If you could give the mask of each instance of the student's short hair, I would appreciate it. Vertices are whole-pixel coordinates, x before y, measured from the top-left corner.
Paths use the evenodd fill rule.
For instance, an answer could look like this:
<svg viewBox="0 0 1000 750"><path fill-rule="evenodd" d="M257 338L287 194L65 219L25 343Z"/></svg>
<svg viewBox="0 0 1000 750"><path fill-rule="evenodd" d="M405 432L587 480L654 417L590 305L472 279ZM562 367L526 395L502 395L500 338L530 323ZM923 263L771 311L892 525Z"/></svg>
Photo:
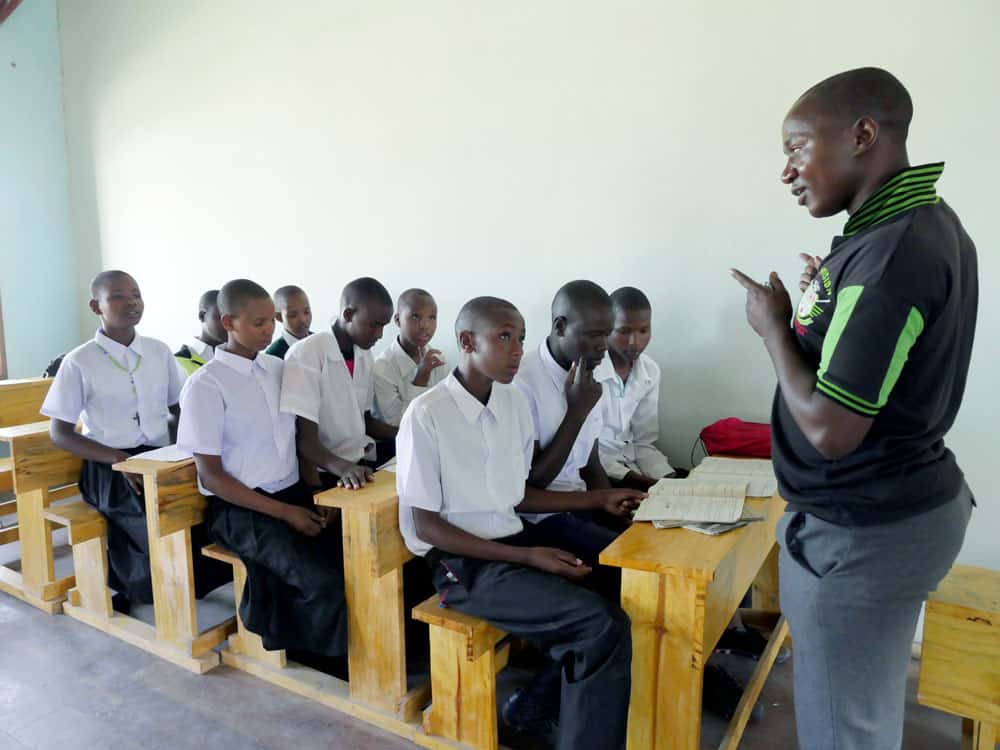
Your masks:
<svg viewBox="0 0 1000 750"><path fill-rule="evenodd" d="M276 307L280 309L284 309L289 299L297 295L307 296L305 292L301 287L294 285L286 285L279 288L274 292L273 301Z"/></svg>
<svg viewBox="0 0 1000 750"><path fill-rule="evenodd" d="M626 286L618 289L610 294L614 310L633 311L651 311L651 305L646 295L638 288Z"/></svg>
<svg viewBox="0 0 1000 750"><path fill-rule="evenodd" d="M412 288L406 290L400 294L397 300L396 307L397 312L404 307L409 307L415 304L418 299L423 298L429 299L431 302L435 302L433 296L426 290L419 288Z"/></svg>
<svg viewBox="0 0 1000 750"><path fill-rule="evenodd" d="M218 300L219 290L216 289L206 291L202 294L199 300L199 313L210 310L212 308L218 306Z"/></svg>
<svg viewBox="0 0 1000 750"><path fill-rule="evenodd" d="M236 279L226 283L219 292L217 302L221 314L238 317L249 300L263 298L270 299L270 295L262 286L248 279Z"/></svg>
<svg viewBox="0 0 1000 750"><path fill-rule="evenodd" d="M513 303L501 298L489 296L482 296L471 299L463 305L456 319L455 328L456 339L464 331L480 332L487 326L497 321L500 313L505 312L513 312L520 315L519 311Z"/></svg>
<svg viewBox="0 0 1000 750"><path fill-rule="evenodd" d="M90 293L92 299L96 299L101 292L107 290L114 281L123 278L128 278L133 279L130 274L121 270L113 269L98 273L93 279L90 284Z"/></svg>
<svg viewBox="0 0 1000 750"><path fill-rule="evenodd" d="M611 298L601 286L589 280L576 280L568 283L559 289L553 300L551 308L551 315L553 320L559 317L569 317L575 312L593 308L611 308L612 304Z"/></svg>
<svg viewBox="0 0 1000 750"><path fill-rule="evenodd" d="M391 296L385 287L376 279L369 277L361 277L350 282L344 287L341 297L340 305L341 311L349 307L356 309L362 305L374 303L383 305L392 308L393 304Z"/></svg>
<svg viewBox="0 0 1000 750"><path fill-rule="evenodd" d="M818 108L820 114L833 120L854 122L862 117L869 117L876 121L883 130L895 133L905 141L913 114L912 100L907 90L899 80L886 70L874 67L863 67L836 74L812 86L798 99L799 103L807 100Z"/></svg>

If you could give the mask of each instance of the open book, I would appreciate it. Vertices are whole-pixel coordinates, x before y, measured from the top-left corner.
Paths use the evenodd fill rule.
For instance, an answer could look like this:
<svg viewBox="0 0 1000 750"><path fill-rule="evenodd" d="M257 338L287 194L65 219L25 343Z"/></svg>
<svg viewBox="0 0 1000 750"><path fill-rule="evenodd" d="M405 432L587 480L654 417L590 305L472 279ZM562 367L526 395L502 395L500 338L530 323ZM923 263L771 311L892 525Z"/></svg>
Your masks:
<svg viewBox="0 0 1000 750"><path fill-rule="evenodd" d="M672 521L730 523L738 521L742 516L747 487L747 483L738 481L710 482L703 481L699 478L692 477L687 479L662 479L649 490L649 497L642 502L634 517L634 521Z"/></svg>
<svg viewBox="0 0 1000 750"><path fill-rule="evenodd" d="M692 472L692 476L700 481L715 482L736 481L747 482L747 497L772 497L777 491L777 482L774 474L772 461L762 459L738 459L715 457L707 457Z"/></svg>

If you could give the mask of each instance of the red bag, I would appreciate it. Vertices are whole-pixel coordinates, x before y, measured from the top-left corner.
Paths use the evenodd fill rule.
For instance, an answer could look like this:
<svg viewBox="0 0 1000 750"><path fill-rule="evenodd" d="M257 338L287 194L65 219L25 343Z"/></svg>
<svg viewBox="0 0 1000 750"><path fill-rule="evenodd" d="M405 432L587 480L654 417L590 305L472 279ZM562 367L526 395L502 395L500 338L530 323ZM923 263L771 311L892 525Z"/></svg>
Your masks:
<svg viewBox="0 0 1000 750"><path fill-rule="evenodd" d="M771 431L770 424L746 422L734 417L729 417L715 422L702 429L700 438L708 455L722 455L757 458L771 458Z"/></svg>

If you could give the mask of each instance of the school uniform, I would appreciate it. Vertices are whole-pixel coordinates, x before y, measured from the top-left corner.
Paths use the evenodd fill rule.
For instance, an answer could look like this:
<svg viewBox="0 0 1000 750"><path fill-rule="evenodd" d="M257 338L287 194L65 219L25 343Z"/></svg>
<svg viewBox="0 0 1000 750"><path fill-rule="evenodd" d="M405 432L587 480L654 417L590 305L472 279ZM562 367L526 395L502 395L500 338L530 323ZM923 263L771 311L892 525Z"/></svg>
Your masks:
<svg viewBox="0 0 1000 750"><path fill-rule="evenodd" d="M136 334L128 347L114 341L98 330L93 339L75 348L65 356L40 410L45 416L74 424L82 419L82 434L103 445L133 454L169 444L169 407L177 404L184 376L169 349L162 341ZM113 470L109 464L84 459L79 485L82 498L102 513L108 522L109 586L135 602L152 603L148 537L144 499L133 490L121 472ZM197 596L202 596L225 581L217 566L206 565L199 561L195 567ZM192 530L193 539L206 532L199 525Z"/></svg>
<svg viewBox="0 0 1000 750"><path fill-rule="evenodd" d="M522 359L514 383L526 398L532 418L534 438L542 449L548 446L565 417L568 406L564 388L569 372L562 368L549 351L547 340L543 340L536 350L526 353ZM594 522L590 513L585 511L522 514L525 520L538 526L539 531L548 537L550 546L555 546L575 554L591 566L597 566L600 552L615 540L617 533ZM556 491L587 491L587 486L579 471L586 466L603 426L602 412L598 403L589 413L561 470L545 489Z"/></svg>
<svg viewBox="0 0 1000 750"><path fill-rule="evenodd" d="M403 348L397 336L392 342L389 347L376 358L374 364L374 393L375 413L381 421L398 426L404 412L413 400L444 379L448 373L448 365L442 365L431 370L427 386L414 385L413 381L418 369L418 365Z"/></svg>
<svg viewBox="0 0 1000 750"><path fill-rule="evenodd" d="M286 329L283 328L278 339L273 341L266 350L267 354L278 357L280 359L284 359L289 348L302 339L297 338ZM307 338L312 332L306 334Z"/></svg>
<svg viewBox="0 0 1000 750"><path fill-rule="evenodd" d="M451 374L441 383L417 398L403 416L397 440L397 479L400 531L409 550L426 560L443 605L482 618L539 648L562 667L559 748L624 748L630 679L631 645L629 620L617 605L561 577L522 565L463 557L437 549L418 536L413 519L413 508L436 512L449 523L480 538L528 547L543 544L534 526L525 527L514 508L523 500L536 435L529 407L517 388L494 383L488 403L484 406Z"/></svg>
<svg viewBox="0 0 1000 750"><path fill-rule="evenodd" d="M240 615L247 629L260 635L267 649L290 648L338 657L346 653L347 623L340 528L330 525L314 538L300 534L280 519L227 502L206 490L199 480L199 490L210 498L207 521L212 538L238 555L247 568L247 583L240 605ZM181 394L182 416L178 434L178 446L193 453L221 456L224 470L245 486L279 501L310 508L314 505L311 490L299 480L295 443L295 417L279 410L283 364L278 358L260 353L252 360L219 349L213 359L188 379Z"/></svg>
<svg viewBox="0 0 1000 750"><path fill-rule="evenodd" d="M602 397L598 407L601 411L603 424L598 439L599 453L602 465L610 479L620 481L631 471L657 479L673 473L666 456L654 445L659 436L659 415L658 404L661 374L659 365L643 352L633 364L632 369L623 383L608 355L594 371L594 379L602 385Z"/></svg>
<svg viewBox="0 0 1000 750"><path fill-rule="evenodd" d="M372 411L374 404L373 357L370 351L354 347L353 364L349 366L345 361L335 337L331 331L320 331L293 345L286 354L280 406L281 411L305 418L317 424L321 443L336 456L352 462L358 462L365 456L366 448L373 441L365 435L365 412Z"/></svg>
<svg viewBox="0 0 1000 750"><path fill-rule="evenodd" d="M788 509L778 528L781 599L796 645L795 672L796 716L801 746L823 750L896 750L901 743L906 677L913 635L922 603L949 570L961 546L974 502L953 453L943 441L957 414L965 386L977 314L978 290L976 248L952 210L935 193L943 163L909 168L890 179L851 216L800 302L794 322L797 344L817 376L817 391L846 409L875 420L856 451L835 461L823 458L798 428L779 387L774 398L772 428L775 471Z"/></svg>
<svg viewBox="0 0 1000 750"><path fill-rule="evenodd" d="M213 358L214 354L214 347L204 342L197 338L193 338L181 347L174 355L183 372L188 376Z"/></svg>

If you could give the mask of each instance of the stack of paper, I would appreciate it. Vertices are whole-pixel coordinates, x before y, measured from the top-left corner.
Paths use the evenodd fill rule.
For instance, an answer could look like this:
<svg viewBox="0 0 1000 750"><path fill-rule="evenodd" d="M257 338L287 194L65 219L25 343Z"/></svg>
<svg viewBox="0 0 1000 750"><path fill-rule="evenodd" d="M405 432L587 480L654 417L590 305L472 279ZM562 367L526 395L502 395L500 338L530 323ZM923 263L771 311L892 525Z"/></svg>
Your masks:
<svg viewBox="0 0 1000 750"><path fill-rule="evenodd" d="M737 481L747 483L747 497L772 497L777 491L777 483L771 461L762 459L738 459L714 457L709 457L704 459L698 467L693 470L691 476L699 480L708 482Z"/></svg>
<svg viewBox="0 0 1000 750"><path fill-rule="evenodd" d="M747 482L729 481L703 481L699 478L677 479L662 479L649 490L649 497L642 502L634 517L635 521L667 521L684 523L731 523L741 520L747 487Z"/></svg>
<svg viewBox="0 0 1000 750"><path fill-rule="evenodd" d="M178 448L175 444L174 444L137 454L131 457L133 459L141 459L155 461L172 462L184 461L193 458L191 453Z"/></svg>

